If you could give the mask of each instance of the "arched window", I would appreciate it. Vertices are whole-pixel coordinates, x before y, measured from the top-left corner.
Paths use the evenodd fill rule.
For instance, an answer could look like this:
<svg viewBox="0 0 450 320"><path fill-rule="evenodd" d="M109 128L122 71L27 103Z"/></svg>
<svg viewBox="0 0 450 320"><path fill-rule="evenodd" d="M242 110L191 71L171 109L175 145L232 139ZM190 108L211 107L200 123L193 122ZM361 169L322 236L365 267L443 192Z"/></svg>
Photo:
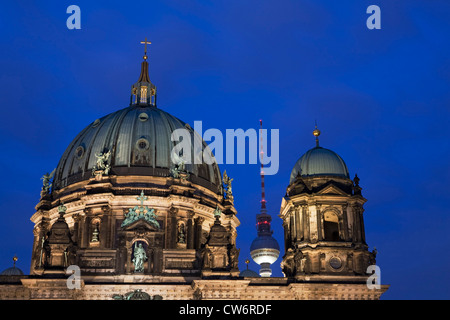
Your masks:
<svg viewBox="0 0 450 320"><path fill-rule="evenodd" d="M329 241L338 241L340 240L339 233L339 225L338 216L334 213L330 211L324 213L324 240Z"/></svg>
<svg viewBox="0 0 450 320"><path fill-rule="evenodd" d="M147 103L147 86L141 86L140 103Z"/></svg>

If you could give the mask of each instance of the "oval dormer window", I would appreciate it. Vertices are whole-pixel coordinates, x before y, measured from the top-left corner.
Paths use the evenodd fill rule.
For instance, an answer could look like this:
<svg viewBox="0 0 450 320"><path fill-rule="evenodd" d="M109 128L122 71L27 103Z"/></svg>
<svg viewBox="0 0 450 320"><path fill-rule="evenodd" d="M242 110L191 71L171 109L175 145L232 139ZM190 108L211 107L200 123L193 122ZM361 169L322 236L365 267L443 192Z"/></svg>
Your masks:
<svg viewBox="0 0 450 320"><path fill-rule="evenodd" d="M138 115L140 121L144 122L148 120L148 116L147 114L143 112L144 113L140 113L139 116Z"/></svg>

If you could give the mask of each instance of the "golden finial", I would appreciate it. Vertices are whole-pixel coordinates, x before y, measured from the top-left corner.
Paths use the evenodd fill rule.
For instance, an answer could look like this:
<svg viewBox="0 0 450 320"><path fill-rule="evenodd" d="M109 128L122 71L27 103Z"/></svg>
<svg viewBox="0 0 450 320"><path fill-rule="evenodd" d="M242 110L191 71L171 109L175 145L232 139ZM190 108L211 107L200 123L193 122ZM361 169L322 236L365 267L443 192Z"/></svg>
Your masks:
<svg viewBox="0 0 450 320"><path fill-rule="evenodd" d="M18 259L19 258L15 255L14 254L13 261L14 266L15 268L15 264Z"/></svg>
<svg viewBox="0 0 450 320"><path fill-rule="evenodd" d="M247 266L247 271L248 269L248 265L250 262L250 260L248 259L246 259L245 262Z"/></svg>
<svg viewBox="0 0 450 320"><path fill-rule="evenodd" d="M151 42L146 40L148 39L146 38L145 37L145 41L141 41L140 43L145 45L144 50L144 55L143 57L145 61L147 58L147 44L151 44Z"/></svg>
<svg viewBox="0 0 450 320"><path fill-rule="evenodd" d="M319 129L317 127L317 121L315 124L315 131L314 129L313 134L316 138L316 147L319 147L319 141L318 137L319 137L321 133Z"/></svg>

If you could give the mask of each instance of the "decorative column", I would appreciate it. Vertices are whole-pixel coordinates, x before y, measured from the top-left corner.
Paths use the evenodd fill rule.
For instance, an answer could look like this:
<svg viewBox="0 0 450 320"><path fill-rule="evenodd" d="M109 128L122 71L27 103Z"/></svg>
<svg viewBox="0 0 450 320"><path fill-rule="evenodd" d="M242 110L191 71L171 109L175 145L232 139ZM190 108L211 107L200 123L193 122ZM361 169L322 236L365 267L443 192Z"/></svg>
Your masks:
<svg viewBox="0 0 450 320"><path fill-rule="evenodd" d="M87 248L89 245L90 227L91 217L89 216L91 212L91 208L86 208L84 211L85 214L82 220L81 227L81 243L80 247L85 248Z"/></svg>
<svg viewBox="0 0 450 320"><path fill-rule="evenodd" d="M359 212L360 217L361 229L361 241L364 243L366 243L365 238L365 234L364 219L363 214L364 210L361 206Z"/></svg>
<svg viewBox="0 0 450 320"><path fill-rule="evenodd" d="M285 218L283 221L284 238L285 246L286 250L292 246L292 244L289 238L289 226Z"/></svg>
<svg viewBox="0 0 450 320"><path fill-rule="evenodd" d="M347 204L343 204L345 205L342 205L342 213L344 228L343 227L344 235L344 239L345 241L349 241L348 226L347 208Z"/></svg>
<svg viewBox="0 0 450 320"><path fill-rule="evenodd" d="M174 249L176 248L177 239L177 215L178 209L171 207L169 211L170 221L170 233L169 248Z"/></svg>
<svg viewBox="0 0 450 320"><path fill-rule="evenodd" d="M303 223L304 239L307 243L308 242L310 241L310 237L309 217L309 212L308 207L305 203L303 206L302 204L303 216Z"/></svg>
<svg viewBox="0 0 450 320"><path fill-rule="evenodd" d="M193 224L194 212L192 211L188 211L187 230L187 249L193 249L194 247L194 231Z"/></svg>
<svg viewBox="0 0 450 320"><path fill-rule="evenodd" d="M74 221L74 228L73 232L74 236L74 239L73 239L75 243L79 244L80 230L79 231L80 227L81 215L78 213L74 214L73 213L72 217Z"/></svg>
<svg viewBox="0 0 450 320"><path fill-rule="evenodd" d="M323 239L323 221L322 217L321 206L320 204L316 204L316 211L317 223L317 227L318 241L324 240Z"/></svg>
<svg viewBox="0 0 450 320"><path fill-rule="evenodd" d="M197 250L201 248L201 243L202 229L202 225L205 219L202 217L197 217L195 220L195 243L195 249L197 249Z"/></svg>
<svg viewBox="0 0 450 320"><path fill-rule="evenodd" d="M154 252L153 253L154 260L153 261L153 272L157 274L161 273L162 271L162 252L161 248L155 248Z"/></svg>
<svg viewBox="0 0 450 320"><path fill-rule="evenodd" d="M300 206L296 205L294 211L295 209L295 219L296 223L295 225L296 229L297 241L301 241L303 237L303 233L301 220L302 214L301 216Z"/></svg>
<svg viewBox="0 0 450 320"><path fill-rule="evenodd" d="M131 266L132 256L131 258L132 254L132 248L130 244L128 244L127 247L127 263L126 272L127 274L131 274Z"/></svg>
<svg viewBox="0 0 450 320"><path fill-rule="evenodd" d="M291 242L295 243L296 239L296 229L295 225L296 223L295 218L295 214L294 210L291 209L289 213L290 227L290 234Z"/></svg>
<svg viewBox="0 0 450 320"><path fill-rule="evenodd" d="M353 232L355 240L354 238L354 240L356 243L361 242L361 221L360 217L359 208L357 205L353 205L352 208L353 213L354 217L354 232Z"/></svg>
<svg viewBox="0 0 450 320"><path fill-rule="evenodd" d="M152 274L153 268L152 269L153 255L153 250L149 247L151 246L147 246L147 250L146 254L147 256L147 260L148 266L146 274Z"/></svg>

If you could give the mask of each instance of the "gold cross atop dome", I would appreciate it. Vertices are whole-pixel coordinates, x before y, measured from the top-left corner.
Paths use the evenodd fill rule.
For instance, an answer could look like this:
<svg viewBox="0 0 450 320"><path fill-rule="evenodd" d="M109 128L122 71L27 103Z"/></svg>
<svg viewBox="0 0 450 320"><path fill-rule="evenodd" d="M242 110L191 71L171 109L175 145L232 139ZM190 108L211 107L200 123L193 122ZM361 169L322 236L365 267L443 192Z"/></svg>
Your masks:
<svg viewBox="0 0 450 320"><path fill-rule="evenodd" d="M147 44L151 44L151 42L146 40L148 39L146 38L145 37L145 41L142 41L139 43L144 44L144 57L143 57L145 61L147 58Z"/></svg>

